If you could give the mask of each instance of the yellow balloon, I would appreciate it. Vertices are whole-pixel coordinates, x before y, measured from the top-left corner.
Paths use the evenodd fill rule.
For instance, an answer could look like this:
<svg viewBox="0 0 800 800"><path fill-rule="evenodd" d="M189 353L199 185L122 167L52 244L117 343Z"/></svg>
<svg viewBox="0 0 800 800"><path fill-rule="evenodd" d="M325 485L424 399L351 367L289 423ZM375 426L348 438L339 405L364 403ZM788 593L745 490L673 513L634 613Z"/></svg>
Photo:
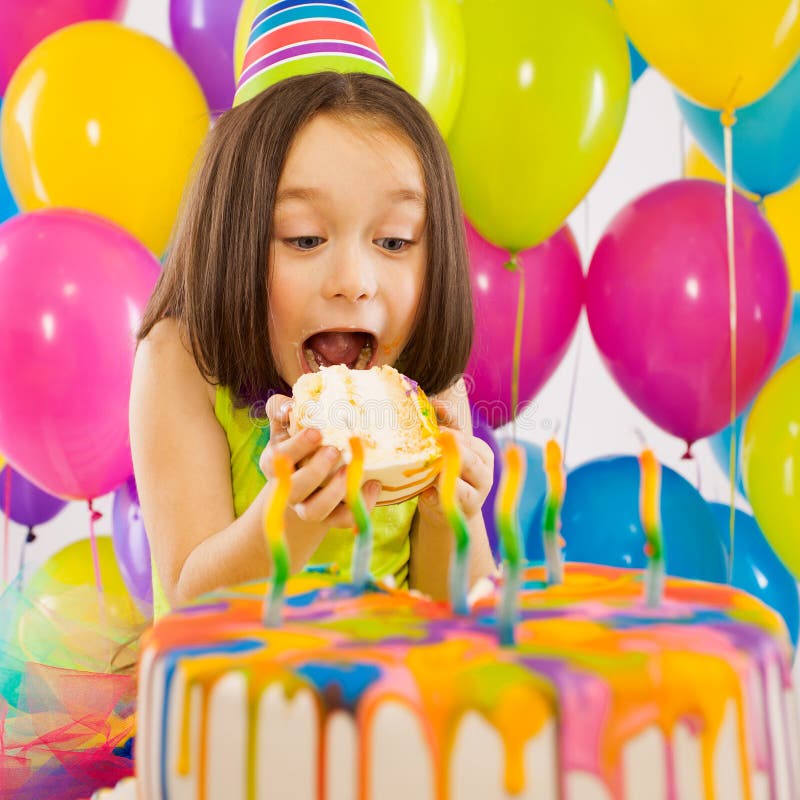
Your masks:
<svg viewBox="0 0 800 800"><path fill-rule="evenodd" d="M452 126L462 95L465 67L465 45L463 21L459 4L454 0L359 0L359 6L385 60L397 82L425 106L438 125L443 136L447 136Z"/></svg>
<svg viewBox="0 0 800 800"><path fill-rule="evenodd" d="M627 42L615 14L605 0L464 0L462 6L467 48L467 64L462 101L448 140L466 215L484 238L508 250L520 251L543 242L557 230L598 177L615 147L624 121L631 79Z"/></svg>
<svg viewBox="0 0 800 800"><path fill-rule="evenodd" d="M613 0L626 32L646 61L660 71L678 90L697 103L713 108L730 110L750 104L766 94L791 66L800 52L800 20L796 0L633 0Z"/></svg>
<svg viewBox="0 0 800 800"><path fill-rule="evenodd" d="M242 70L252 23L256 12L256 6L259 0L243 0L238 17L235 36L234 53L234 67L235 79L238 82Z"/></svg>
<svg viewBox="0 0 800 800"><path fill-rule="evenodd" d="M2 469L6 464L7 463L5 458L0 453L0 469Z"/></svg>
<svg viewBox="0 0 800 800"><path fill-rule="evenodd" d="M20 207L25 211L55 206L80 208L107 217L128 230L158 256L163 253L178 210L180 198L193 161L209 125L209 113L202 90L186 64L175 53L152 38L113 22L95 21L66 27L44 40L28 54L11 79L2 108L2 157L9 185Z"/></svg>
<svg viewBox="0 0 800 800"><path fill-rule="evenodd" d="M127 589L116 561L111 536L97 536L97 543L103 590L102 598L97 594L90 539L85 539L72 543L52 556L30 579L23 590L28 607L20 616L17 626L17 641L26 659L60 668L107 671L122 651L134 645L135 635L146 622Z"/></svg>
<svg viewBox="0 0 800 800"><path fill-rule="evenodd" d="M767 218L781 242L789 269L792 291L800 291L800 224L800 182L797 182L783 191L764 199L764 211ZM696 145L692 143L686 155L685 170L687 176L712 180L724 184L724 176ZM741 189L737 188L740 193L756 202L759 198Z"/></svg>
<svg viewBox="0 0 800 800"><path fill-rule="evenodd" d="M800 355L789 361L771 377L756 399L745 426L742 455L743 475L746 492L756 518L764 534L778 555L797 578L800 578Z"/></svg>

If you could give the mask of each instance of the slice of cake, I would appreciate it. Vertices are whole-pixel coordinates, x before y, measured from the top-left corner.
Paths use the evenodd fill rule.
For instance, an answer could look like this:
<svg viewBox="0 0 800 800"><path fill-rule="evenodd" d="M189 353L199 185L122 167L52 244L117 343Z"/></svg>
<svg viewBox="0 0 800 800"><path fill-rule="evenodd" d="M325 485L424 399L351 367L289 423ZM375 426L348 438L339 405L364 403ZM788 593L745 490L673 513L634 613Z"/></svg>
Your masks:
<svg viewBox="0 0 800 800"><path fill-rule="evenodd" d="M440 470L441 454L437 438L438 426L434 410L419 385L390 366L373 367L369 370L351 369L343 365L334 365L321 368L298 379L293 388L293 402L289 423L289 432L293 435L303 429L313 427L322 431L322 445L334 446L341 450L343 463L349 463L351 456L349 438L354 435L362 438L365 448L364 481L379 480L383 486L377 505L397 503L415 496L432 484Z"/></svg>
<svg viewBox="0 0 800 800"><path fill-rule="evenodd" d="M302 574L290 580L283 627L266 630L261 623L264 582L218 592L159 620L145 639L141 664L136 753L139 796L148 800L316 800L522 800L795 800L800 794L800 744L790 670L791 648L781 618L750 595L727 586L667 578L663 603L655 609L643 603L642 571L567 564L564 585L547 587L541 567L525 573L515 647L499 647L495 625L496 593L480 601L470 617L454 617L447 606L406 592L373 586L362 595L330 574Z"/></svg>

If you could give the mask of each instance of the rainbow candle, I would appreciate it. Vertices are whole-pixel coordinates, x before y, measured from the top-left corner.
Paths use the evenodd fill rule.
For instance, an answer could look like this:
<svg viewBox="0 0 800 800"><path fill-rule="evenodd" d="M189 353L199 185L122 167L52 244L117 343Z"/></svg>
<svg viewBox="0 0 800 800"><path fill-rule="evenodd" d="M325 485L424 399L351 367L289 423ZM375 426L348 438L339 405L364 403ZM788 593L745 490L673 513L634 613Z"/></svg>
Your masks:
<svg viewBox="0 0 800 800"><path fill-rule="evenodd" d="M517 444L509 444L503 452L504 466L495 508L496 526L499 532L503 553L503 568L504 578L501 590L501 599L498 620L499 637L501 645L508 646L514 645L518 603L518 595L521 584L523 560L522 540L518 518L518 501L524 482L526 461L523 448Z"/></svg>
<svg viewBox="0 0 800 800"><path fill-rule="evenodd" d="M444 511L455 537L455 549L452 554L449 577L451 602L454 614L466 616L469 612L467 601L469 548L470 542L469 533L465 517L457 502L457 482L461 472L461 458L455 438L451 431L443 430L439 434L438 438L442 451L443 462L439 480L439 494Z"/></svg>
<svg viewBox="0 0 800 800"><path fill-rule="evenodd" d="M560 534L560 514L564 499L566 484L561 447L556 440L552 439L545 444L544 466L547 483L543 519L543 539L548 579L549 584L563 584L563 562L561 550L562 544Z"/></svg>
<svg viewBox="0 0 800 800"><path fill-rule="evenodd" d="M274 488L265 506L264 517L264 529L272 561L271 591L265 602L263 620L265 627L277 627L281 624L284 593L290 569L289 555L285 539L285 513L289 496L293 466L288 456L282 453L276 453L272 461L274 476Z"/></svg>
<svg viewBox="0 0 800 800"><path fill-rule="evenodd" d="M357 589L363 591L370 579L370 566L373 544L373 530L372 521L368 513L361 489L361 485L363 477L364 455L363 443L359 437L351 437L349 441L352 456L347 469L346 484L346 501L356 521L356 540L353 553L352 580Z"/></svg>
<svg viewBox="0 0 800 800"><path fill-rule="evenodd" d="M648 563L645 575L645 589L646 601L649 606L658 606L662 598L665 576L664 550L660 514L660 499L661 467L652 450L646 449L640 454L640 516L646 540L645 552L648 558Z"/></svg>

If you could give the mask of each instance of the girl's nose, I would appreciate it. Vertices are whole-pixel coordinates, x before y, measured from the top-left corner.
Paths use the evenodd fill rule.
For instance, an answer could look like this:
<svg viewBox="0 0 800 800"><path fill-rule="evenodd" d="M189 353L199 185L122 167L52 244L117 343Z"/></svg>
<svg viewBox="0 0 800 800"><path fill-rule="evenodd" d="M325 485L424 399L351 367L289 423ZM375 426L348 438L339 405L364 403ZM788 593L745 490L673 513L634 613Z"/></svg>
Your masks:
<svg viewBox="0 0 800 800"><path fill-rule="evenodd" d="M352 302L369 299L375 295L377 288L377 283L373 265L371 264L370 255L357 246L342 248L331 260L329 271L323 285L323 294L328 299L340 297Z"/></svg>

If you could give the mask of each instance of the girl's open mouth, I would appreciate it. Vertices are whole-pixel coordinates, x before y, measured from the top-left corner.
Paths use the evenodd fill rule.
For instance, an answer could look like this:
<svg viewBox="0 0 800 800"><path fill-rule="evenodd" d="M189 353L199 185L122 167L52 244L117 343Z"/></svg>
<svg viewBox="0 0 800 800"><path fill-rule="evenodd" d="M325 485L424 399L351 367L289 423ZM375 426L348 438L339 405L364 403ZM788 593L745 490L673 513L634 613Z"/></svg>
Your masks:
<svg viewBox="0 0 800 800"><path fill-rule="evenodd" d="M319 371L320 367L342 364L352 369L369 369L377 352L377 338L372 332L360 330L327 330L316 333L304 341L302 348L304 358L309 370L313 372Z"/></svg>

